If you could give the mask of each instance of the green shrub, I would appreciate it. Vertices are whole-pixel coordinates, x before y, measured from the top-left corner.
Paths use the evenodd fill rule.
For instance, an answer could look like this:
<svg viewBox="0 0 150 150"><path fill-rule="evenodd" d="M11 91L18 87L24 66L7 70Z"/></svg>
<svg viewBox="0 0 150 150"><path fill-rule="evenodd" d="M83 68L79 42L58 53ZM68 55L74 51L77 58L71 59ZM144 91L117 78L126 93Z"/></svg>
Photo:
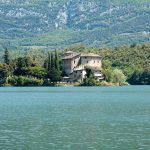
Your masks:
<svg viewBox="0 0 150 150"><path fill-rule="evenodd" d="M111 76L111 82L114 83L118 83L120 85L124 85L127 79L125 75L123 74L122 70L118 69L114 69Z"/></svg>
<svg viewBox="0 0 150 150"><path fill-rule="evenodd" d="M83 84L82 82L81 86L100 86L101 85L99 81L93 78L87 78L85 80L84 78Z"/></svg>
<svg viewBox="0 0 150 150"><path fill-rule="evenodd" d="M13 86L39 86L43 85L43 80L36 79L32 78L29 78L21 76L17 77L18 76L14 76L8 79L8 83Z"/></svg>

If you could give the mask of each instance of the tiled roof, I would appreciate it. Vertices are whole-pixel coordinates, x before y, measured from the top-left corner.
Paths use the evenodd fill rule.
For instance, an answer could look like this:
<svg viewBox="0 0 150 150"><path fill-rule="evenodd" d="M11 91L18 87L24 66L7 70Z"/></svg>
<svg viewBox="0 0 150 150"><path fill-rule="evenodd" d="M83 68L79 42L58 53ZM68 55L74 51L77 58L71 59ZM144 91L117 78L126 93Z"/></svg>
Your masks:
<svg viewBox="0 0 150 150"><path fill-rule="evenodd" d="M67 59L71 59L79 55L81 56L79 57L101 57L99 55L92 53L78 53L70 51L69 51L64 54L70 54L70 53L72 54L68 56L64 56L62 59L64 60Z"/></svg>
<svg viewBox="0 0 150 150"><path fill-rule="evenodd" d="M64 56L62 59L64 60L67 59L71 59L75 57L80 55L80 53L75 53L73 54L68 56Z"/></svg>
<svg viewBox="0 0 150 150"><path fill-rule="evenodd" d="M81 53L81 57L101 57L99 55L92 53Z"/></svg>
<svg viewBox="0 0 150 150"><path fill-rule="evenodd" d="M65 54L76 53L72 51L68 51L66 52L65 53Z"/></svg>

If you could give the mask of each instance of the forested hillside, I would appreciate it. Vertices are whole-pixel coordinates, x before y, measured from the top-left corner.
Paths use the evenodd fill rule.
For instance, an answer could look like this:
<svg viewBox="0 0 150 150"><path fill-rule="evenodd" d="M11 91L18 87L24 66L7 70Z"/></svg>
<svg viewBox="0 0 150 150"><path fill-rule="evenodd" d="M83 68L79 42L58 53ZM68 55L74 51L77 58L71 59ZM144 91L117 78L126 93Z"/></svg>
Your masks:
<svg viewBox="0 0 150 150"><path fill-rule="evenodd" d="M70 47L64 50L56 51L45 51L33 50L25 52L21 51L11 51L6 49L0 53L1 57L0 68L0 77L1 79L0 86L10 85L17 86L28 86L47 85L51 85L51 81L57 83L57 81L62 81L62 77L65 75L63 72L61 65L61 58L65 51L71 50L78 52L92 52L100 55L102 59L102 71L104 78L103 82L96 81L92 75L91 70L87 71L87 79L83 83L84 86L88 86L111 85L123 85L129 83L135 85L150 85L150 43L147 43L139 45L133 44L129 46L128 45L117 47L113 49L103 48L92 48L81 45Z"/></svg>
<svg viewBox="0 0 150 150"><path fill-rule="evenodd" d="M26 50L33 49L52 49L66 47L70 45L83 43L92 47L114 47L119 45L126 44L145 42L150 40L150 0L92 0L94 1L86 0L20 0L0 0L0 50L6 47L13 49L22 49Z"/></svg>

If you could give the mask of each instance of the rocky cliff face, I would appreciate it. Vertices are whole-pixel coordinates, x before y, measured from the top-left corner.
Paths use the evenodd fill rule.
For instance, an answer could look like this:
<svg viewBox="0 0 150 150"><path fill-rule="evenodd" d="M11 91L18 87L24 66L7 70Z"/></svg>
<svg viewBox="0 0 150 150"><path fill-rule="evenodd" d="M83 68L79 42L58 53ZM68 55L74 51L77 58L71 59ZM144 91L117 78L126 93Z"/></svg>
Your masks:
<svg viewBox="0 0 150 150"><path fill-rule="evenodd" d="M137 1L139 0L128 0L125 2L122 0L103 0L92 0L94 1L86 0L23 0L0 0L0 41L1 47L12 45L15 46L31 45L36 46L52 46L53 40L55 40L55 46L63 46L75 43L83 43L94 46L108 45L108 46L121 44L131 42L148 41L150 37L150 0ZM60 37L56 34L65 32L65 37ZM39 39L44 38L46 40L37 40L37 35ZM53 35L54 39L52 39L51 35ZM30 38L30 42L26 40ZM79 39L76 39L78 35ZM129 40L125 39L129 37ZM17 40L19 36L19 41ZM43 33L45 36L43 37Z"/></svg>

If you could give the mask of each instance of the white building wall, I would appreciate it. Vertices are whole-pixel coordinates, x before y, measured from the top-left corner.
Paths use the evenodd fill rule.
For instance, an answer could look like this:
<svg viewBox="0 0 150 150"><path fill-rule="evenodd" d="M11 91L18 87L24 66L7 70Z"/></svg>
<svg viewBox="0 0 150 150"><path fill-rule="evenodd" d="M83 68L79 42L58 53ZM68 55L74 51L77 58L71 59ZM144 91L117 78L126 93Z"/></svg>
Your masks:
<svg viewBox="0 0 150 150"><path fill-rule="evenodd" d="M72 59L71 62L71 69L73 73L73 69L79 65L80 57L80 56L77 57Z"/></svg>
<svg viewBox="0 0 150 150"><path fill-rule="evenodd" d="M101 69L102 66L101 59L97 57L81 57L81 63L82 65L86 65L90 66L99 67Z"/></svg>
<svg viewBox="0 0 150 150"><path fill-rule="evenodd" d="M74 68L77 67L80 60L80 56L78 57L74 57L76 58L62 60L62 68L67 75L71 74L72 73Z"/></svg>
<svg viewBox="0 0 150 150"><path fill-rule="evenodd" d="M73 82L78 81L79 82L83 82L84 77L85 79L86 71L84 70L77 70L79 71L74 71L70 76L70 81Z"/></svg>

